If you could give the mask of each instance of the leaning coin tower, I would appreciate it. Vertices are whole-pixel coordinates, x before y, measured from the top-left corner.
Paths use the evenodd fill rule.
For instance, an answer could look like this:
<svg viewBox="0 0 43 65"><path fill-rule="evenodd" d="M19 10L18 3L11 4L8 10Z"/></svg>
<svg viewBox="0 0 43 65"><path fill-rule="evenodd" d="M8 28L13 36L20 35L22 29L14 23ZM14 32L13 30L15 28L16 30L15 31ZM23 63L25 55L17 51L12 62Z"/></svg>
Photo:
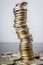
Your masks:
<svg viewBox="0 0 43 65"><path fill-rule="evenodd" d="M19 50L20 50L21 59L25 60L26 58L26 60L30 59L33 60L34 58L34 54L32 48L32 43L33 39L32 41L32 36L29 32L29 30L26 24L27 20L27 7L26 9L27 2L24 2L16 4L15 8L13 10L15 18L14 21L14 27L16 28L16 32L18 37L20 40Z"/></svg>

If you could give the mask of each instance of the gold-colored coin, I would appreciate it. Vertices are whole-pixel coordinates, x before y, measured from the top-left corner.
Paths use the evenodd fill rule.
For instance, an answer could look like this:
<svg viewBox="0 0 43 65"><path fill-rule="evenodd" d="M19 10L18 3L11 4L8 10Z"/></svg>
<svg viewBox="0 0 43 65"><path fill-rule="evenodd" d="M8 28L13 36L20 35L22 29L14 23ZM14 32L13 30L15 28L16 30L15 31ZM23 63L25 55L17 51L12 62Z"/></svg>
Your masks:
<svg viewBox="0 0 43 65"><path fill-rule="evenodd" d="M23 47L20 48L21 51L26 51L27 50L31 51L32 47L33 46L29 47L26 48L25 46L25 48Z"/></svg>
<svg viewBox="0 0 43 65"><path fill-rule="evenodd" d="M27 12L27 9L17 9L19 10L14 10L12 11L16 14L22 12L22 13L25 12L23 13Z"/></svg>
<svg viewBox="0 0 43 65"><path fill-rule="evenodd" d="M26 14L28 13L22 13L24 12L16 14L15 15L16 17L21 16L28 16Z"/></svg>
<svg viewBox="0 0 43 65"><path fill-rule="evenodd" d="M25 56L30 57L34 57L32 56L34 55L30 56L29 52L28 54L19 54L25 58Z"/></svg>
<svg viewBox="0 0 43 65"><path fill-rule="evenodd" d="M27 23L25 22L17 22L13 25L17 26Z"/></svg>
<svg viewBox="0 0 43 65"><path fill-rule="evenodd" d="M22 29L17 31L17 33L24 33L24 34L28 33L28 29L23 29L22 27Z"/></svg>
<svg viewBox="0 0 43 65"><path fill-rule="evenodd" d="M29 54L19 54L23 57L27 56L28 58Z"/></svg>
<svg viewBox="0 0 43 65"><path fill-rule="evenodd" d="M20 19L15 19L15 22L18 21L22 20L20 21L24 20L22 21L26 20L25 21L27 20L24 18L18 18Z"/></svg>
<svg viewBox="0 0 43 65"><path fill-rule="evenodd" d="M14 15L19 14L27 14L27 10L23 9L19 9L21 10L13 10L14 14Z"/></svg>
<svg viewBox="0 0 43 65"><path fill-rule="evenodd" d="M33 47L27 48L29 47L25 48L23 47L19 49L22 51L27 50L31 50L32 48Z"/></svg>
<svg viewBox="0 0 43 65"><path fill-rule="evenodd" d="M32 56L28 53L29 54L19 54L25 58L25 56L29 57L28 56L30 57L34 57L32 54Z"/></svg>
<svg viewBox="0 0 43 65"><path fill-rule="evenodd" d="M18 28L23 26L27 24L23 23L22 25L18 24L14 24L14 27Z"/></svg>
<svg viewBox="0 0 43 65"><path fill-rule="evenodd" d="M28 9L24 6L17 6L15 9L15 11L19 10L23 9L21 10L26 10Z"/></svg>
<svg viewBox="0 0 43 65"><path fill-rule="evenodd" d="M27 9L26 6L22 5L19 5L15 7L15 10L26 9Z"/></svg>
<svg viewBox="0 0 43 65"><path fill-rule="evenodd" d="M14 15L15 14L16 15L19 14L17 15L21 14L24 15L22 14L26 14L27 17L27 10L26 9L23 9L15 11Z"/></svg>
<svg viewBox="0 0 43 65"><path fill-rule="evenodd" d="M32 53L32 49L28 50L19 51L24 54L26 53L30 53L31 54Z"/></svg>
<svg viewBox="0 0 43 65"><path fill-rule="evenodd" d="M18 19L20 20L14 20L14 23L17 23L26 22L26 20L20 19L22 20Z"/></svg>
<svg viewBox="0 0 43 65"><path fill-rule="evenodd" d="M28 48L32 47L32 44L30 43L21 44L23 43L21 41L20 48L24 47L22 48Z"/></svg>
<svg viewBox="0 0 43 65"><path fill-rule="evenodd" d="M23 43L28 43L32 42L32 40L24 39L19 40Z"/></svg>
<svg viewBox="0 0 43 65"><path fill-rule="evenodd" d="M23 2L21 3L17 3L16 6L20 5L21 6L26 6L27 4L27 2Z"/></svg>
<svg viewBox="0 0 43 65"><path fill-rule="evenodd" d="M25 43L23 44L21 41L20 45L24 45L24 46L27 45L32 45L32 43Z"/></svg>
<svg viewBox="0 0 43 65"><path fill-rule="evenodd" d="M23 29L28 29L29 31L29 28L25 25L22 26L17 28L17 31L22 29L25 28Z"/></svg>
<svg viewBox="0 0 43 65"><path fill-rule="evenodd" d="M20 36L24 35L23 36L25 35L26 37L28 35L28 31L24 31L26 30L18 32L18 35Z"/></svg>
<svg viewBox="0 0 43 65"><path fill-rule="evenodd" d="M30 37L31 38L33 37L29 36L29 34L24 35L22 34L17 34L20 39L21 41L21 39L25 39L30 40L28 38Z"/></svg>
<svg viewBox="0 0 43 65"><path fill-rule="evenodd" d="M26 37L26 35L24 34L17 34L20 39L20 40Z"/></svg>
<svg viewBox="0 0 43 65"><path fill-rule="evenodd" d="M27 48L31 48L32 46L32 44L29 45L30 44L28 43L27 43L28 45L21 45L20 46L21 50L23 47L24 49Z"/></svg>
<svg viewBox="0 0 43 65"><path fill-rule="evenodd" d="M19 20L22 19L26 20L26 16L25 18L23 17L17 17L19 18L15 18L15 20Z"/></svg>
<svg viewBox="0 0 43 65"><path fill-rule="evenodd" d="M28 16L24 15L23 16L21 15L19 16L14 17L17 18L24 18Z"/></svg>
<svg viewBox="0 0 43 65"><path fill-rule="evenodd" d="M26 19L17 19L19 20L15 19L14 22L14 23L17 22L23 22L21 21L26 22L27 22Z"/></svg>
<svg viewBox="0 0 43 65"><path fill-rule="evenodd" d="M21 11L23 10L19 11L18 9L18 13L16 10L14 14L15 16L20 14L24 15L23 14L27 14L27 11ZM26 15L26 16L27 16L28 15Z"/></svg>
<svg viewBox="0 0 43 65"><path fill-rule="evenodd" d="M21 27L18 27L17 31L20 30L25 29L29 30L30 29L26 26L28 25L24 25L22 26L21 24Z"/></svg>
<svg viewBox="0 0 43 65"><path fill-rule="evenodd" d="M28 46L33 44L31 43L24 43L24 45L21 41L20 46Z"/></svg>
<svg viewBox="0 0 43 65"><path fill-rule="evenodd" d="M22 56L22 59L25 60L29 60L31 58L28 56Z"/></svg>
<svg viewBox="0 0 43 65"><path fill-rule="evenodd" d="M28 35L28 33L19 33L17 34L20 39L20 40L27 37Z"/></svg>
<svg viewBox="0 0 43 65"><path fill-rule="evenodd" d="M17 21L16 20L15 25L18 24L18 25L21 24L26 24L26 21Z"/></svg>
<svg viewBox="0 0 43 65"><path fill-rule="evenodd" d="M16 16L15 19L24 19L25 18L26 20L27 16L23 16L25 15L21 16Z"/></svg>

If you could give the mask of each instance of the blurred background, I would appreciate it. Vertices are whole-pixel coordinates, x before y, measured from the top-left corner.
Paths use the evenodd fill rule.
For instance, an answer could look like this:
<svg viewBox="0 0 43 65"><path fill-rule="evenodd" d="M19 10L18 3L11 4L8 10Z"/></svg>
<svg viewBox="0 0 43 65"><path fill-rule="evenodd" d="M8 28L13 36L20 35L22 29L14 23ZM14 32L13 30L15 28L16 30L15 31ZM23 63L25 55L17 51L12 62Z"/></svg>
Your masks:
<svg viewBox="0 0 43 65"><path fill-rule="evenodd" d="M27 14L27 24L30 29L30 33L32 34L33 38L33 43L32 41L33 45L33 50L39 52L39 51L43 51L43 0L21 0L23 1L19 0L0 0L0 54L4 52L9 52L7 51L16 52L16 54L19 50L17 49L19 49L19 45L20 41L17 36L15 28L13 28L13 23L14 19L13 8L14 8L16 3L24 1L28 2L27 9L28 9Z"/></svg>

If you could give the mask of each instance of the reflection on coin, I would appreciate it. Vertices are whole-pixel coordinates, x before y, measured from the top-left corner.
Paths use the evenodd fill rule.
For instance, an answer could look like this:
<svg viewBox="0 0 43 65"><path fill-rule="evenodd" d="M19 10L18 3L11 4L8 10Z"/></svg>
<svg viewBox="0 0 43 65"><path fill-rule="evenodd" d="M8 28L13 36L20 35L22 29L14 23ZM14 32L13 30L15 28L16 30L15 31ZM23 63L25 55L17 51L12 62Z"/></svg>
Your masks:
<svg viewBox="0 0 43 65"><path fill-rule="evenodd" d="M27 7L26 9L27 2L24 2L16 4L15 8L13 10L15 17L14 23L14 27L15 27L17 31L16 30L17 35L20 40L20 44L19 48L21 57L24 59L31 59L29 58L33 59L33 55L32 44L31 42L33 41L32 36L33 35L30 35L29 31L27 30L29 30L26 24L27 20Z"/></svg>

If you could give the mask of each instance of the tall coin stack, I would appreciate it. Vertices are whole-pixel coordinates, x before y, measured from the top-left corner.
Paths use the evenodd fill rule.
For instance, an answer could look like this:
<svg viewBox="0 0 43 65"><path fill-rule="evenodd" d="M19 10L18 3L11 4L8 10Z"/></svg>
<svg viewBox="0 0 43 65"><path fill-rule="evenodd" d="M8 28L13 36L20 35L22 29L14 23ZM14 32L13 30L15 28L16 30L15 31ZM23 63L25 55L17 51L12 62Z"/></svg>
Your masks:
<svg viewBox="0 0 43 65"><path fill-rule="evenodd" d="M30 59L33 60L34 58L34 56L32 48L32 36L29 32L29 30L26 24L27 20L27 7L26 9L27 2L24 2L16 4L15 8L13 10L15 16L14 23L14 27L16 28L16 32L18 36L18 37L20 40L20 45L19 48L21 57L24 61L26 58L26 60Z"/></svg>

